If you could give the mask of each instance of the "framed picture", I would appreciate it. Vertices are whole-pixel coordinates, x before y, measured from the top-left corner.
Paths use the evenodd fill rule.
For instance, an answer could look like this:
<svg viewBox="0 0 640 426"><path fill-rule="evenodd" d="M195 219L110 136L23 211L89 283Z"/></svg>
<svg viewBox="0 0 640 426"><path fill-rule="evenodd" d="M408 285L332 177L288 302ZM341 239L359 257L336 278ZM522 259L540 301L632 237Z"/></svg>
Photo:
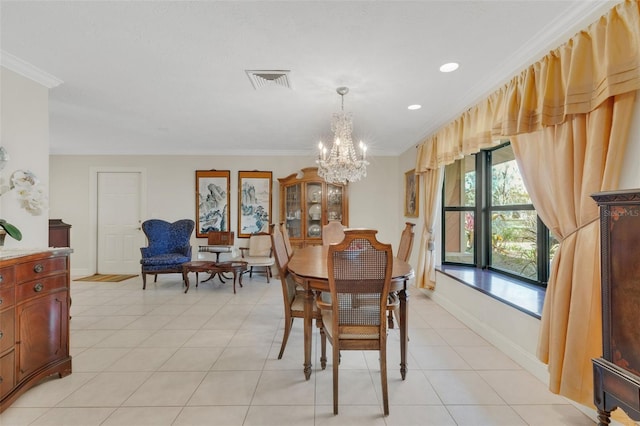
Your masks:
<svg viewBox="0 0 640 426"><path fill-rule="evenodd" d="M269 224L271 220L272 210L272 171L239 171L238 190L238 223L237 236L241 238L248 238L252 234L260 232L269 232Z"/></svg>
<svg viewBox="0 0 640 426"><path fill-rule="evenodd" d="M415 168L405 173L405 200L404 215L407 217L419 217L419 175L415 175Z"/></svg>
<svg viewBox="0 0 640 426"><path fill-rule="evenodd" d="M196 170L196 237L201 238L206 238L209 231L229 231L230 221L229 205L230 201L230 171L208 170Z"/></svg>

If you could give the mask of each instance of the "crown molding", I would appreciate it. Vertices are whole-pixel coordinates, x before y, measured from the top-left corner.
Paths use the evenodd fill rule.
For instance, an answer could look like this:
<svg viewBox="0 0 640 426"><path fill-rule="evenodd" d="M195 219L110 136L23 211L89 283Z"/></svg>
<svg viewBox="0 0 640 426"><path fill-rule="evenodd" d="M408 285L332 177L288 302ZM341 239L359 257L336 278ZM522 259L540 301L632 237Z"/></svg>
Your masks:
<svg viewBox="0 0 640 426"><path fill-rule="evenodd" d="M586 29L624 0L593 0L589 1L573 1L574 5L568 13L558 16L530 38L532 39L517 52L502 63L496 65L495 69L500 70L477 84L474 89L469 91L466 96L458 101L455 110L460 111L448 119L437 123L431 123L424 127L418 143L438 131L444 126L455 120L465 111L481 102L490 95L527 67L538 61L552 50L561 46L581 31ZM406 147L409 149L413 143Z"/></svg>
<svg viewBox="0 0 640 426"><path fill-rule="evenodd" d="M0 50L0 65L27 78L32 80L50 89L55 88L64 82L64 81L13 55L2 50Z"/></svg>

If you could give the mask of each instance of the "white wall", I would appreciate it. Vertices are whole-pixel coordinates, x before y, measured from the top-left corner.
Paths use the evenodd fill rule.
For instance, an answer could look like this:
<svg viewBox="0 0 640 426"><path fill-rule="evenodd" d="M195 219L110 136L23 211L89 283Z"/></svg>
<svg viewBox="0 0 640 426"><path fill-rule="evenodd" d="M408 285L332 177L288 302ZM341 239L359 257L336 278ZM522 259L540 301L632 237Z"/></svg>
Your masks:
<svg viewBox="0 0 640 426"><path fill-rule="evenodd" d="M93 273L91 269L93 264L90 233L95 232L91 227L90 208L90 192L96 188L90 188L90 168L136 168L145 170L147 181L147 204L145 208L148 218L159 218L171 221L183 218L195 218L195 170L207 170L214 169L231 171L230 193L231 219L231 230L237 231L237 192L238 170L273 171L273 219L279 223L279 186L277 178L285 177L305 167L315 166L312 157L253 157L173 156L62 156L51 155L50 160L51 177L50 188L50 218L60 219L71 225L71 246L74 250L71 259L72 275L79 275ZM378 157L370 159L367 178L349 185L349 226L379 229L378 237L380 241L391 243L397 248L400 233L399 228L402 201L394 179L388 177L398 175L398 157ZM195 239L195 232L191 243L195 246L206 243L205 239ZM237 239L236 246L246 245L245 239Z"/></svg>
<svg viewBox="0 0 640 426"><path fill-rule="evenodd" d="M10 160L0 174L2 185L7 185L11 175L16 169L31 170L45 187L49 185L49 129L48 106L48 89L39 84L0 66L0 91L1 97L0 120L0 143L8 152ZM35 217L20 206L13 190L0 197L0 217L19 228L23 235L22 241L17 241L7 235L5 242L6 248L43 248L48 246L48 217L46 213Z"/></svg>

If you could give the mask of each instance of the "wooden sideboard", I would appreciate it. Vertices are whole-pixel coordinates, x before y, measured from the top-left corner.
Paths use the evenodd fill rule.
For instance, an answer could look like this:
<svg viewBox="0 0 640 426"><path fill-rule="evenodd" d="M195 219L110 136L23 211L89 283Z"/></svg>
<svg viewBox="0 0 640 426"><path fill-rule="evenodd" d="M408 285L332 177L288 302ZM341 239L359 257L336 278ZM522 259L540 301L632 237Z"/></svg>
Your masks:
<svg viewBox="0 0 640 426"><path fill-rule="evenodd" d="M61 377L71 374L71 358L69 354L69 334L70 282L69 255L72 249L51 249L43 251L29 250L0 250L0 413L10 406L20 395L46 377L57 374Z"/></svg>
<svg viewBox="0 0 640 426"><path fill-rule="evenodd" d="M640 264L637 259L640 254L640 189L602 192L591 196L600 207L601 253L601 278L603 333L603 357L593 359L594 387L594 403L598 412L598 426L610 425L610 411L621 407L633 420L640 421L640 329L637 324L638 313L640 309Z"/></svg>

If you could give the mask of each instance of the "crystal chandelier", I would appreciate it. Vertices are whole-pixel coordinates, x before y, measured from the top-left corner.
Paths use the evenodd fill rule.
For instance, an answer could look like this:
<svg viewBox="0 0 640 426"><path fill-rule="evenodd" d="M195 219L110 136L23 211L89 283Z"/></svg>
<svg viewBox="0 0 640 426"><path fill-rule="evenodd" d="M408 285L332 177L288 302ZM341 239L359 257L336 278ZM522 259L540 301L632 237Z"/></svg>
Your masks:
<svg viewBox="0 0 640 426"><path fill-rule="evenodd" d="M360 155L357 154L352 141L352 133L353 127L351 113L344 113L344 96L350 90L346 87L340 87L335 90L341 96L342 106L341 111L333 114L331 129L334 135L334 142L327 154L327 149L321 141L318 146L319 150L317 161L319 176L329 183L339 183L344 184L348 182L355 182L366 176L366 167L369 163L366 160L366 147L361 140L359 144Z"/></svg>

